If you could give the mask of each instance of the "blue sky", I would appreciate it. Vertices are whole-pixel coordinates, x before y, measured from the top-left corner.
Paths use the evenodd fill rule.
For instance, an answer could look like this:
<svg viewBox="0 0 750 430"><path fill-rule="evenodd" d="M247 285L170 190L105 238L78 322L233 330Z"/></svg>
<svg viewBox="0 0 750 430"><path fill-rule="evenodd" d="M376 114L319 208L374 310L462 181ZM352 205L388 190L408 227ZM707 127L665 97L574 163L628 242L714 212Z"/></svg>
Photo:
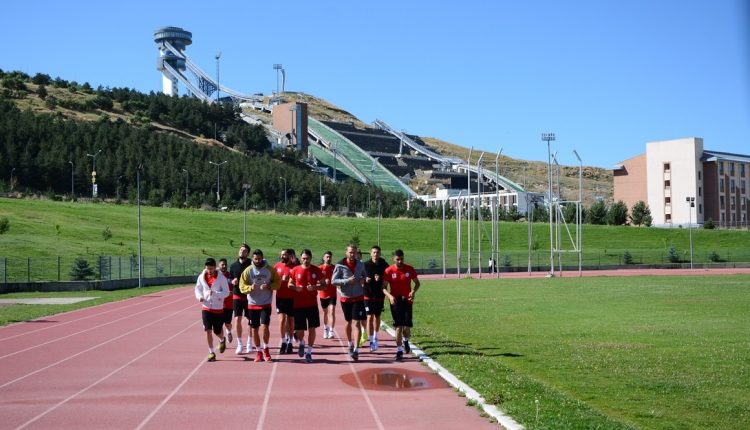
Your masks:
<svg viewBox="0 0 750 430"><path fill-rule="evenodd" d="M491 152L504 148L504 154L520 159L547 160L547 148L540 138L542 132L557 133L553 148L562 164L577 164L571 150L577 149L586 164L609 168L617 162L644 152L646 142L693 136L704 137L705 149L750 154L750 12L742 0L524 1L465 0L460 2L401 1L272 1L165 2L136 0L125 2L78 1L5 4L0 36L0 69L40 72L97 86L128 87L147 92L161 90L161 76L155 68L158 52L152 36L157 27L172 25L193 32L193 43L186 51L207 73L215 71L215 54L221 52L221 83L239 91L271 93L277 85L273 63L282 63L287 73L287 90L304 92L326 99L368 123L377 118L409 132Z"/></svg>

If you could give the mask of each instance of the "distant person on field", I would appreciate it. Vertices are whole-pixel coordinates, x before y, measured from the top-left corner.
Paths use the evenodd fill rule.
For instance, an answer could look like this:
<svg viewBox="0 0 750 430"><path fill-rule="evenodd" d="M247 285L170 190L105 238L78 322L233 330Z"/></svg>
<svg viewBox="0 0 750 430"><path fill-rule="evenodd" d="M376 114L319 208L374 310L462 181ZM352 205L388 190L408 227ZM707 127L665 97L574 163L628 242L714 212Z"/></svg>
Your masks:
<svg viewBox="0 0 750 430"><path fill-rule="evenodd" d="M312 252L308 249L304 249L300 255L301 264L291 270L289 287L295 292L294 303L294 321L297 338L299 342L298 355L305 358L308 363L312 362L312 350L316 337L316 330L320 325L319 311L317 305L318 291L325 289L324 276L318 267L312 264ZM307 347L305 350L305 331L307 331Z"/></svg>
<svg viewBox="0 0 750 430"><path fill-rule="evenodd" d="M335 316L335 310L337 298L336 287L331 283L334 267L332 263L332 251L325 251L323 258L323 262L319 267L324 277L324 281L326 289L319 291L320 304L323 312L324 336L323 334L324 339L334 338Z"/></svg>
<svg viewBox="0 0 750 430"><path fill-rule="evenodd" d="M238 258L230 267L230 288L232 288L233 305L237 338L237 347L235 353L239 355L243 353L243 345L242 341L243 335L243 331L242 327L243 321L243 316L249 319L247 295L242 293L239 288L240 277L246 268L252 264L248 256L250 252L250 248L248 244L243 244L239 247ZM249 353L251 349L251 337L248 333L245 352Z"/></svg>
<svg viewBox="0 0 750 430"><path fill-rule="evenodd" d="M381 248L377 245L372 245L370 253L370 258L364 264L366 275L364 290L365 294L365 307L367 315L367 330L370 350L375 351L379 348L377 335L380 328L381 320L381 315L384 308L383 279L385 270L389 265L381 256Z"/></svg>
<svg viewBox="0 0 750 430"><path fill-rule="evenodd" d="M272 360L268 346L270 337L270 332L269 328L272 309L273 292L279 289L282 281L275 269L271 267L263 257L263 252L259 249L255 249L252 256L252 264L242 274L240 280L240 292L247 294L249 326L255 349L255 362L260 362L264 360L268 363Z"/></svg>
<svg viewBox="0 0 750 430"><path fill-rule="evenodd" d="M216 361L212 333L221 338L223 326L223 300L229 293L226 277L220 271L216 270L216 261L212 258L207 258L205 262L205 268L198 277L196 283L194 291L196 299L202 303L202 320L209 350L207 361ZM226 346L222 340L219 345L219 352L223 353Z"/></svg>
<svg viewBox="0 0 750 430"><path fill-rule="evenodd" d="M356 260L357 246L351 243L346 249L345 257L335 265L331 282L337 287L346 324L346 333L350 356L354 361L358 361L358 341L363 330L362 322L366 320L366 313L364 303L364 291L363 287L366 276L363 262ZM354 321L355 333L352 333L352 321Z"/></svg>
<svg viewBox="0 0 750 430"><path fill-rule="evenodd" d="M385 270L384 276L383 291L390 303L391 314L396 331L397 352L395 359L401 362L404 352L409 353L410 349L409 341L410 335L410 330L413 325L412 312L415 294L420 287L420 282L413 267L404 263L404 252L398 248L393 255L394 263ZM415 287L412 289L412 282Z"/></svg>
<svg viewBox="0 0 750 430"><path fill-rule="evenodd" d="M226 344L231 343L233 339L232 328L233 304L233 297L230 290L230 293L224 299L223 305L224 307L223 313L224 331L224 336L221 340ZM219 261L218 270L224 275L227 280L231 279L231 275L227 268L228 263L226 258L221 258Z"/></svg>

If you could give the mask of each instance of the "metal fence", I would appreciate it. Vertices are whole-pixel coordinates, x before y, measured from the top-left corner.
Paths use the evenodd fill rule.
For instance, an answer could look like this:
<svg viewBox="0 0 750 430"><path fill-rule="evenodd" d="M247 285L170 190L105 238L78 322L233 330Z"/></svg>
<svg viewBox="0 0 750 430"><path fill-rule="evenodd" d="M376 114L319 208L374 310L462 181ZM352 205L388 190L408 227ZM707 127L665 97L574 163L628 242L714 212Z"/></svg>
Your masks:
<svg viewBox="0 0 750 430"><path fill-rule="evenodd" d="M67 281L74 280L74 267L79 264L78 259L86 260L81 269L89 268L91 273L86 279L103 281L138 278L138 258L134 256L94 256L88 257L58 256L56 257L0 257L0 282L6 283L13 282ZM204 268L205 257L143 257L143 274L144 278L196 275Z"/></svg>

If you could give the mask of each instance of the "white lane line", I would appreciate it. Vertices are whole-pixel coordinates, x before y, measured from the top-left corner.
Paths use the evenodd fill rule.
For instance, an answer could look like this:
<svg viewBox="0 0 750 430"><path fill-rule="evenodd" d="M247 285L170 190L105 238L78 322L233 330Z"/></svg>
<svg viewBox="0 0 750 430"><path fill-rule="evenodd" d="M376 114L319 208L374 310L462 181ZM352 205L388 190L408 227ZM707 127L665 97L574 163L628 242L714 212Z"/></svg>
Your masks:
<svg viewBox="0 0 750 430"><path fill-rule="evenodd" d="M278 363L278 355L276 360L273 364L273 367L267 387L261 411L256 430L262 430L264 423L266 415L271 394L272 386L274 381Z"/></svg>
<svg viewBox="0 0 750 430"><path fill-rule="evenodd" d="M143 305L144 304L139 302L124 306L102 311L98 313L64 322L55 324L42 328L27 331L6 337L0 338L0 342L10 340L19 337L24 336L59 327L68 324L99 316L105 314L129 308L135 306ZM137 296L121 301L109 302L93 306L54 314L28 321L21 322L0 327L0 330L6 330L9 328L28 324L32 322L38 321L42 318L46 318L52 316L56 317L68 314L90 310L93 308L102 307L109 305L121 304L124 302L134 300L141 298L151 298L153 297L141 296ZM154 299L159 298L171 298L172 294L168 296L160 297L154 297ZM183 294L174 294L175 297Z"/></svg>
<svg viewBox="0 0 750 430"><path fill-rule="evenodd" d="M126 332L105 342L99 343L85 350L83 350L75 354L44 367L10 381L0 386L0 389L4 388L12 384L62 363L75 358L92 350L108 344L126 336L170 318L191 308L195 308L195 304L191 304L191 305L178 311L147 324L141 326L136 329Z"/></svg>
<svg viewBox="0 0 750 430"><path fill-rule="evenodd" d="M357 373L356 368L351 361L348 364L350 369L356 380L360 391L365 400L366 403L377 426L381 430L385 430L381 420L378 414ZM343 349L348 357L348 344L344 345L344 340L338 334L334 329L334 332L342 349ZM355 328L352 326L352 333L356 332ZM358 342L358 339L355 339L354 342Z"/></svg>
<svg viewBox="0 0 750 430"><path fill-rule="evenodd" d="M168 342L189 329L193 328L195 323L186 327L145 352L138 356L94 382L77 392L69 396L25 423L17 427L16 430L22 429L35 422L64 404L87 391L102 382L106 380L115 374L159 348L163 347L164 343Z"/></svg>
<svg viewBox="0 0 750 430"><path fill-rule="evenodd" d="M179 300L169 302L147 309L113 320L109 322L93 326L93 327L83 330L61 337L56 338L52 340L38 344L34 346L19 350L9 354L0 357L1 360L21 353L45 346L52 343L56 342L97 329L124 320L132 318L141 314L153 311L155 309L174 304L186 300L190 300L195 301L194 297L190 296Z"/></svg>
<svg viewBox="0 0 750 430"><path fill-rule="evenodd" d="M159 411L166 404L193 376L201 367L206 361L202 359L189 375L188 374L182 382L142 421L136 428L136 430L142 429Z"/></svg>

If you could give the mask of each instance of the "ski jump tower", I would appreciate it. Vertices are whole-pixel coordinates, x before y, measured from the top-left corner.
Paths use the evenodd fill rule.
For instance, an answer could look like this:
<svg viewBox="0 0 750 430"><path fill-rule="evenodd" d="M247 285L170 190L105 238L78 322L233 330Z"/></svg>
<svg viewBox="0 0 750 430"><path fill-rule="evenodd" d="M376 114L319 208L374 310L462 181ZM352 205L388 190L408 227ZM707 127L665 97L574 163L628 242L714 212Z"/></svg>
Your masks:
<svg viewBox="0 0 750 430"><path fill-rule="evenodd" d="M157 29L154 34L154 40L158 47L160 55L157 61L157 68L163 75L163 93L169 95L178 95L178 83L182 84L187 90L189 94L210 103L217 101L211 97L220 87L216 80L201 70L185 53L186 46L192 44L192 33L179 27L168 26ZM254 105L262 104L262 97L243 94L221 85L222 98L226 95L237 105L243 102L248 102ZM190 71L194 79L190 79L185 71Z"/></svg>

